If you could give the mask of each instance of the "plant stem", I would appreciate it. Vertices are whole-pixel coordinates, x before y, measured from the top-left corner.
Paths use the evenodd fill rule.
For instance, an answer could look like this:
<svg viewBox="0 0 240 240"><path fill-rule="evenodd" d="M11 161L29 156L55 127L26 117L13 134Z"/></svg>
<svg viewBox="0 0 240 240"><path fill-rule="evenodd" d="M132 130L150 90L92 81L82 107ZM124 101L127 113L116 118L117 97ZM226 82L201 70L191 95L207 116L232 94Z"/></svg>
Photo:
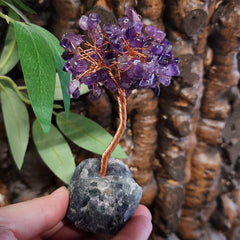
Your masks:
<svg viewBox="0 0 240 240"><path fill-rule="evenodd" d="M25 86L17 86L15 82L10 78L6 76L0 76L0 81L1 83L1 80L6 81L10 83L20 99L26 104L31 105L31 101L20 92L20 90L27 90L27 87ZM54 104L53 107L53 108L57 109L61 109L63 108L62 106L58 104ZM1 87L4 91L5 87L4 85L0 83L0 89Z"/></svg>
<svg viewBox="0 0 240 240"><path fill-rule="evenodd" d="M24 96L19 90L18 87L14 81L10 78L6 76L0 76L0 80L6 81L10 83L20 99L26 104L27 104L31 105L31 101L25 97ZM4 88L3 84L2 87L3 88Z"/></svg>
<svg viewBox="0 0 240 240"><path fill-rule="evenodd" d="M12 18L5 14L1 12L0 13L0 17L4 19L5 19L8 24L11 23L12 23L13 25L14 21Z"/></svg>
<svg viewBox="0 0 240 240"><path fill-rule="evenodd" d="M21 90L19 91L23 90L27 90L27 87L25 86L18 86L18 90Z"/></svg>
<svg viewBox="0 0 240 240"><path fill-rule="evenodd" d="M120 122L116 133L112 141L104 152L102 156L101 163L100 175L102 176L106 176L107 173L108 161L111 154L114 150L118 144L125 130L126 126L127 115L126 104L126 94L124 89L118 87L117 95L118 109Z"/></svg>

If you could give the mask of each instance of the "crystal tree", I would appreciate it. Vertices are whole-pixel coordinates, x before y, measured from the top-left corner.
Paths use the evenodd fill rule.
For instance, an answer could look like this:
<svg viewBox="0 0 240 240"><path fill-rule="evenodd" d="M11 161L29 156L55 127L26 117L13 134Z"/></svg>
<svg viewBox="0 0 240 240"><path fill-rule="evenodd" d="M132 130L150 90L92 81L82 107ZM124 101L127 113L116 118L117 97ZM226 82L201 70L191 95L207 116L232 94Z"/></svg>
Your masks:
<svg viewBox="0 0 240 240"><path fill-rule="evenodd" d="M118 25L114 25L104 24L102 29L100 25L101 20L98 14L92 13L88 16L82 15L79 21L80 28L87 33L84 35L77 35L70 33L63 35L60 45L65 49L62 56L66 62L63 69L72 75L72 80L69 85L67 92L75 98L79 98L82 84L87 85L90 92L89 96L91 100L97 100L101 95L104 87L115 93L119 109L119 125L115 135L112 141L103 154L101 161L100 175L105 176L107 172L108 160L111 154L119 142L124 132L126 125L127 114L126 107L126 100L133 90L137 88L149 88L153 90L156 95L160 95L160 84L167 86L170 84L172 76L177 76L180 74L178 66L179 59L173 56L172 47L169 41L165 38L166 34L159 29L153 26L146 26L143 32L143 24L140 17L133 8L127 8L125 13L126 15L118 20Z"/></svg>

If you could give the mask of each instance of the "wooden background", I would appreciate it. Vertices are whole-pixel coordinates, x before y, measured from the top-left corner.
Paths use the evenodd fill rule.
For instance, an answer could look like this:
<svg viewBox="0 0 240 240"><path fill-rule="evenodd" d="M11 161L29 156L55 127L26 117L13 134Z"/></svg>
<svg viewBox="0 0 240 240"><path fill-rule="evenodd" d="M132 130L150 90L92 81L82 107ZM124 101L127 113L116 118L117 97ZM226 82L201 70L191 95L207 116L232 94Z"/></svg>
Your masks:
<svg viewBox="0 0 240 240"><path fill-rule="evenodd" d="M50 30L59 38L66 32L80 32L77 22L81 14L95 11L99 13L105 22L114 22L116 17L123 16L126 6L133 6L142 17L144 23L154 25L166 31L168 39L172 42L174 55L180 58L181 76L172 79L172 84L168 87L162 87L160 97L155 97L151 90L135 90L128 99L128 121L126 131L120 143L130 158L126 162L129 166L134 177L144 190L142 201L152 211L154 228L151 240L198 240L235 240L240 239L240 103L239 81L240 61L240 0L111 0L51 0L25 0L26 4L35 9L38 15L27 15L31 21ZM0 201L2 205L20 201L47 194L61 184L41 161L31 140L29 145L23 168L19 173L12 161L0 111ZM105 91L102 97L96 102L89 101L87 96L82 96L78 101L72 101L71 110L92 118L113 134L116 129L118 120L116 103L110 93ZM94 155L71 145L77 163L83 159ZM21 75L18 69L9 74L21 81ZM6 25L1 20L0 25L1 32L6 31ZM1 43L5 34L1 34Z"/></svg>

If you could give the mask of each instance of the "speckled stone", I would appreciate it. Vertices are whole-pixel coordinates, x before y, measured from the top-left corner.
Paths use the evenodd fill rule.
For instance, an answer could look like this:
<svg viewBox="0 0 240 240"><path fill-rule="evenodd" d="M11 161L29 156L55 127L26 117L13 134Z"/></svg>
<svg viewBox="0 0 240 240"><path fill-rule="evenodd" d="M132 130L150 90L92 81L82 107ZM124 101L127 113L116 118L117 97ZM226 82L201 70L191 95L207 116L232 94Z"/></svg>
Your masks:
<svg viewBox="0 0 240 240"><path fill-rule="evenodd" d="M136 210L140 201L142 194L142 189L134 180L131 176L128 166L118 159L110 158L109 160L107 176L103 177L99 175L100 165L100 159L93 158L91 159L86 159L78 165L71 180L71 182L68 188L70 193L70 201L67 216L75 225L78 228L88 232L98 233L103 232L112 234L116 234L126 223L131 217Z"/></svg>

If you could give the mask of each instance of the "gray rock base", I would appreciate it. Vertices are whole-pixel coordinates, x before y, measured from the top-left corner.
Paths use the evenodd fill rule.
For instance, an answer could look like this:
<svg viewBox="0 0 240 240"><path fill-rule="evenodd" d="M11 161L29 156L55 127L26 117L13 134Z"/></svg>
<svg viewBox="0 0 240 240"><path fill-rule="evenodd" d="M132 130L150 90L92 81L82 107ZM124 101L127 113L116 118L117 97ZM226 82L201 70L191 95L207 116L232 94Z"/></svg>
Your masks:
<svg viewBox="0 0 240 240"><path fill-rule="evenodd" d="M101 177L99 173L100 167L100 159L92 158L94 159L86 159L78 165L71 180L69 187L70 197L70 201L67 216L74 224L78 228L88 232L96 233L103 232L111 234L116 234L126 223L131 217L136 210L140 201L142 194L142 189L132 178L128 166L118 159L110 158L109 160L107 176Z"/></svg>

